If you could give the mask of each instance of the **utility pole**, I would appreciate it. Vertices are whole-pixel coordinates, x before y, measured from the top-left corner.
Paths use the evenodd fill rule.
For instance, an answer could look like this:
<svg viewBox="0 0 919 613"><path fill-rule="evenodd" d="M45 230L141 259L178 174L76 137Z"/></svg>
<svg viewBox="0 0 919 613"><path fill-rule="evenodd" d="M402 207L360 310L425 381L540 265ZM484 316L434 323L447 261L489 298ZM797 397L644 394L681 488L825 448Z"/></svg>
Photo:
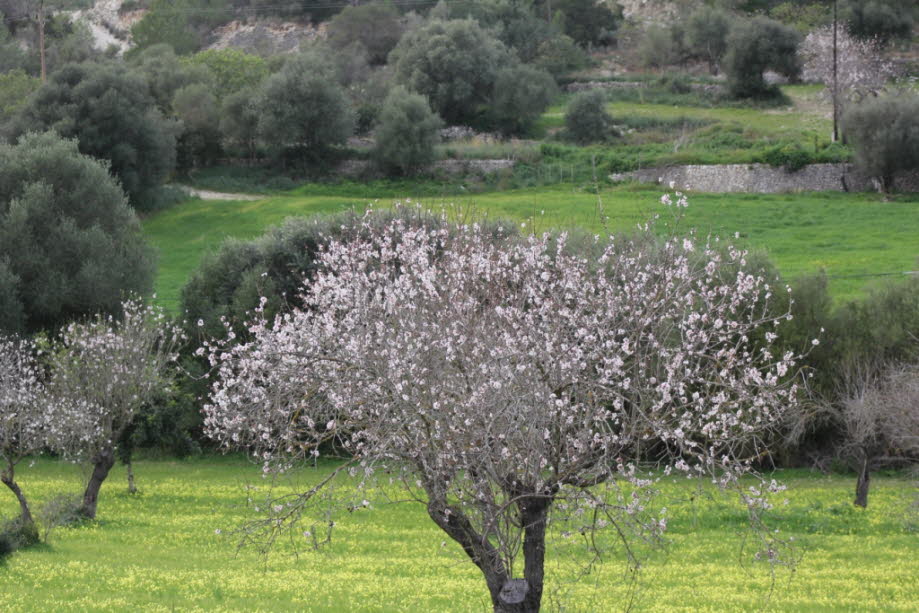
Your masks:
<svg viewBox="0 0 919 613"><path fill-rule="evenodd" d="M47 81L46 66L45 43L45 23L44 0L38 0L38 6L36 20L38 31L38 39L40 59L40 76L43 83Z"/></svg>
<svg viewBox="0 0 919 613"><path fill-rule="evenodd" d="M837 7L838 0L833 0L833 96L833 142L838 142L839 138L838 121L838 53L837 47L838 37L837 31L838 27Z"/></svg>

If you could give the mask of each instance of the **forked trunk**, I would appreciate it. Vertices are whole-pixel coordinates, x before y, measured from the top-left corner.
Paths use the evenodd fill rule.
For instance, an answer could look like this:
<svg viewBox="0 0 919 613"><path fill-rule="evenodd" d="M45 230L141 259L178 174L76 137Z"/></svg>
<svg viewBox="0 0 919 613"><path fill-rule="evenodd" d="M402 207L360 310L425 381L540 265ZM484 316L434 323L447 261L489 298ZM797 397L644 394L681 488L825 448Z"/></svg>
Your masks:
<svg viewBox="0 0 919 613"><path fill-rule="evenodd" d="M540 497L528 499L521 503L521 517L524 527L524 540L523 544L524 560L524 578L507 580L497 596L492 592L494 609L495 613L536 613L540 612L544 578L545 538L548 511L550 503L549 499Z"/></svg>
<svg viewBox="0 0 919 613"><path fill-rule="evenodd" d="M20 515L23 525L34 524L34 521L25 497L17 483L15 482L13 468L10 466L0 474L0 481L10 489L16 497L20 506Z"/></svg>
<svg viewBox="0 0 919 613"><path fill-rule="evenodd" d="M864 457L861 468L859 472L856 489L856 495L854 504L863 508L867 507L870 482L869 461L867 454Z"/></svg>
<svg viewBox="0 0 919 613"><path fill-rule="evenodd" d="M551 498L543 496L525 497L518 504L524 529L524 579L514 579L502 561L500 553L490 542L476 531L467 517L457 509L446 504L443 498L430 497L428 508L429 515L441 529L462 546L468 556L482 572L487 584L495 613L539 613L543 589L546 525Z"/></svg>
<svg viewBox="0 0 919 613"><path fill-rule="evenodd" d="M95 519L96 515L98 496L101 486L115 463L115 458L113 450L109 448L101 451L94 458L94 468L84 493L82 505L80 511L82 515L89 519Z"/></svg>

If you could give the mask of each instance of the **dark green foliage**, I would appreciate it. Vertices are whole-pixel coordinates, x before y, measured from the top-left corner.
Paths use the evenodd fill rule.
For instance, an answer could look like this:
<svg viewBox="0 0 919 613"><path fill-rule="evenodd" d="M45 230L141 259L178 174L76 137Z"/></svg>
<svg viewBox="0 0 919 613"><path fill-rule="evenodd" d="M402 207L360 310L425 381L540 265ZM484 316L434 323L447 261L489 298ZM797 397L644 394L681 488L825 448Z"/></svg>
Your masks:
<svg viewBox="0 0 919 613"><path fill-rule="evenodd" d="M331 148L345 143L354 130L354 115L343 90L334 80L335 67L316 63L315 54L302 54L289 59L280 72L268 78L263 87L259 104L261 114L259 120L259 131L263 139L277 147L286 146L302 159L317 161Z"/></svg>
<svg viewBox="0 0 919 613"><path fill-rule="evenodd" d="M78 139L81 152L110 162L112 172L120 181L135 208L144 209L158 187L175 168L175 142L178 124L163 117L149 93L147 84L141 76L128 70L123 64L113 63L70 64L54 74L32 97L19 118L18 133L54 129L64 137Z"/></svg>
<svg viewBox="0 0 919 613"><path fill-rule="evenodd" d="M535 56L532 61L533 65L545 70L557 78L572 71L582 68L587 64L587 56L569 36L561 34L542 41L537 48Z"/></svg>
<svg viewBox="0 0 919 613"><path fill-rule="evenodd" d="M10 332L30 332L57 327L66 322L98 312L117 312L125 293L150 293L155 266L153 254L142 238L137 217L128 205L121 189L108 173L106 165L78 152L76 143L49 133L25 135L16 146L0 145L0 290L0 328Z"/></svg>
<svg viewBox="0 0 919 613"><path fill-rule="evenodd" d="M798 144L787 144L789 145L777 146L769 149L762 154L762 161L773 166L782 167L787 171L792 172L800 170L809 164L814 162L814 155L810 152L806 150Z"/></svg>
<svg viewBox="0 0 919 613"><path fill-rule="evenodd" d="M246 241L231 239L225 241L218 252L205 257L182 291L182 308L189 323L191 335L222 338L226 332L219 318L226 317L239 338L247 337L244 322L251 317L262 296L266 297L265 316L270 318L299 304L304 285L316 274L318 251L332 239L339 238L359 225L360 216L352 213L325 218L289 218L281 225L271 229L257 239ZM402 215L409 223L436 223L436 218L412 208L396 212L377 215L380 219L392 219L392 215Z"/></svg>
<svg viewBox="0 0 919 613"><path fill-rule="evenodd" d="M640 43L638 51L641 64L646 68L662 68L679 63L679 49L675 46L671 30L660 25L652 24L645 31Z"/></svg>
<svg viewBox="0 0 919 613"><path fill-rule="evenodd" d="M367 78L360 82L352 84L348 89L348 95L354 107L356 118L356 125L355 130L357 134L362 135L369 133L377 121L383 104L391 89L393 80L391 67L383 66L373 70Z"/></svg>
<svg viewBox="0 0 919 613"><path fill-rule="evenodd" d="M472 121L490 99L498 70L508 62L509 54L505 46L473 20L452 20L448 21L434 21L405 35L390 55L390 63L395 64L396 82L427 97L432 107L449 125Z"/></svg>
<svg viewBox="0 0 919 613"><path fill-rule="evenodd" d="M884 45L895 39L903 39L908 40L912 35L916 6L909 8L910 0L841 0L840 5L840 18L847 22L849 31L856 37L867 39L876 39Z"/></svg>
<svg viewBox="0 0 919 613"><path fill-rule="evenodd" d="M728 88L731 95L737 98L756 98L763 99L782 95L777 87L767 84L763 76L765 70L772 70L793 79L798 77L802 68L796 51L801 38L797 31L771 19L760 17L748 21L738 22L731 30L727 44L728 50L723 64L728 77Z"/></svg>
<svg viewBox="0 0 919 613"><path fill-rule="evenodd" d="M586 47L608 45L615 44L615 33L622 18L622 8L617 4L613 4L616 8L615 12L604 3L599 3L592 0L557 0L552 4L553 11L563 16L564 32L579 44Z"/></svg>
<svg viewBox="0 0 919 613"><path fill-rule="evenodd" d="M903 92L878 98L870 98L850 108L843 118L844 133L855 144L855 163L861 171L878 179L884 190L892 189L894 176L899 171L919 169L919 94Z"/></svg>
<svg viewBox="0 0 919 613"><path fill-rule="evenodd" d="M40 85L40 79L27 75L21 68L0 74L0 128L14 117L26 104L28 98Z"/></svg>
<svg viewBox="0 0 919 613"><path fill-rule="evenodd" d="M606 109L606 98L603 92L598 89L577 94L568 106L565 116L565 126L567 138L581 144L596 142L601 142L613 135L613 120Z"/></svg>
<svg viewBox="0 0 919 613"><path fill-rule="evenodd" d="M251 158L255 158L258 133L258 124L260 113L257 106L258 95L247 89L242 89L224 98L221 110L219 128L221 135L233 146L237 147L244 156Z"/></svg>
<svg viewBox="0 0 919 613"><path fill-rule="evenodd" d="M203 84L197 83L180 88L175 94L172 105L176 117L182 122L183 130L178 142L178 168L186 169L212 163L220 153L219 107L216 98L211 92L210 88Z"/></svg>
<svg viewBox="0 0 919 613"><path fill-rule="evenodd" d="M519 64L502 69L497 73L490 113L495 126L503 135L521 135L528 131L557 95L558 91L552 75L541 69L531 66Z"/></svg>
<svg viewBox="0 0 919 613"><path fill-rule="evenodd" d="M440 118L432 112L425 98L418 94L411 93L400 86L392 90L383 105L375 135L376 143L372 155L377 164L388 173L401 175L412 174L433 162L435 158L435 146L439 140L439 131L443 124Z"/></svg>
<svg viewBox="0 0 919 613"><path fill-rule="evenodd" d="M206 65L199 63L182 63L169 45L161 43L143 49L131 58L131 63L146 80L151 94L154 98L160 111L166 116L170 116L173 111L172 104L176 91L191 84L202 83L211 88L215 86L215 76Z"/></svg>
<svg viewBox="0 0 919 613"><path fill-rule="evenodd" d="M398 12L392 5L379 2L371 2L366 4L348 6L332 18L327 27L327 39L330 46L337 50L343 49L357 41L366 49L369 62L373 65L385 64L388 55L398 42L403 32Z"/></svg>
<svg viewBox="0 0 919 613"><path fill-rule="evenodd" d="M685 39L688 50L692 55L708 63L712 75L717 73L719 64L727 51L727 40L731 25L731 19L726 12L710 7L703 6L691 14L686 25Z"/></svg>

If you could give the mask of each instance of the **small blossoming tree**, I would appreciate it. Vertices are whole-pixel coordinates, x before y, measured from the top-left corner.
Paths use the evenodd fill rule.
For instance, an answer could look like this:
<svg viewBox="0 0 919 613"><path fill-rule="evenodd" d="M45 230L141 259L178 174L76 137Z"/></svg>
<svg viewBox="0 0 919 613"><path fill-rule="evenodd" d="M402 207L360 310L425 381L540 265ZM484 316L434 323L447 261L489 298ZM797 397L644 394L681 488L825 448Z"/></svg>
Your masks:
<svg viewBox="0 0 919 613"><path fill-rule="evenodd" d="M168 324L162 310L131 300L122 304L122 317L98 316L88 323L73 323L63 330L59 344L49 357L51 376L49 388L56 405L56 416L65 434L60 442L63 452L70 457L89 460L94 467L83 496L81 511L88 518L95 518L99 489L115 462L115 446L122 433L145 403L168 383L167 367L177 358L177 348L182 336L178 328Z"/></svg>
<svg viewBox="0 0 919 613"><path fill-rule="evenodd" d="M813 30L802 43L798 51L803 67L802 78L806 81L820 82L825 85L825 95L833 104L837 119L841 117L850 102L857 102L869 95L877 95L895 74L894 65L885 57L880 41L855 38L844 28L838 28L836 36L836 58L834 66L834 38L832 25Z"/></svg>
<svg viewBox="0 0 919 613"><path fill-rule="evenodd" d="M400 474L407 495L425 504L431 520L456 542L484 575L495 612L540 610L549 519L574 523L572 532L591 535L607 527L628 547L634 538L659 536L667 521L648 506L654 478L639 467L639 460L652 460L667 474L709 475L722 486L734 485L760 451L759 442L795 398L794 386L783 383L793 364L792 355L774 355L751 339L762 328L767 347L776 336L761 297L770 293L764 281L744 271L744 253L698 244L690 238L657 242L648 235L608 242L596 239L590 258L568 247L565 235L502 240L476 226L409 227L397 220L382 228L369 222L350 239L334 240L322 255L321 267L304 298L304 308L251 324L251 343L211 346L208 353L218 373L204 417L208 434L226 446L250 448L271 472L318 455L318 447L332 440L354 455L348 466L363 484L372 474ZM265 521L245 534L271 538L284 526L301 520L334 479L330 476L308 492L275 500ZM762 508L764 488L751 488L742 495L752 510Z"/></svg>
<svg viewBox="0 0 919 613"><path fill-rule="evenodd" d="M33 518L26 498L15 478L15 467L27 456L38 452L50 442L54 425L49 414L49 405L46 397L42 372L35 360L36 349L30 341L0 336L0 458L4 462L0 472L0 481L9 488L16 497L20 506L20 520L24 526L34 526Z"/></svg>

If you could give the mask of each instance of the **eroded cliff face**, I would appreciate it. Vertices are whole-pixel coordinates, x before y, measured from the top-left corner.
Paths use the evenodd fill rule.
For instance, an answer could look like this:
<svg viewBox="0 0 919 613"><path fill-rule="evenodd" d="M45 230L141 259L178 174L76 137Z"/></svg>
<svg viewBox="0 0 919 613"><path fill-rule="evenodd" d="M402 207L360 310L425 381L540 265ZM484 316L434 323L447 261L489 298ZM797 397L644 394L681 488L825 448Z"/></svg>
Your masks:
<svg viewBox="0 0 919 613"><path fill-rule="evenodd" d="M622 7L624 17L632 21L642 23L665 23L675 20L683 10L699 4L699 0L617 0Z"/></svg>
<svg viewBox="0 0 919 613"><path fill-rule="evenodd" d="M230 47L265 55L295 52L299 49L301 41L321 36L321 29L307 23L289 22L274 18L259 19L249 18L244 20L235 20L213 30L207 38L205 48L221 49ZM72 20L81 22L87 26L98 49L105 50L114 44L122 53L132 46L131 27L144 16L147 10L121 11L124 0L96 0L92 8L78 11L68 11Z"/></svg>

